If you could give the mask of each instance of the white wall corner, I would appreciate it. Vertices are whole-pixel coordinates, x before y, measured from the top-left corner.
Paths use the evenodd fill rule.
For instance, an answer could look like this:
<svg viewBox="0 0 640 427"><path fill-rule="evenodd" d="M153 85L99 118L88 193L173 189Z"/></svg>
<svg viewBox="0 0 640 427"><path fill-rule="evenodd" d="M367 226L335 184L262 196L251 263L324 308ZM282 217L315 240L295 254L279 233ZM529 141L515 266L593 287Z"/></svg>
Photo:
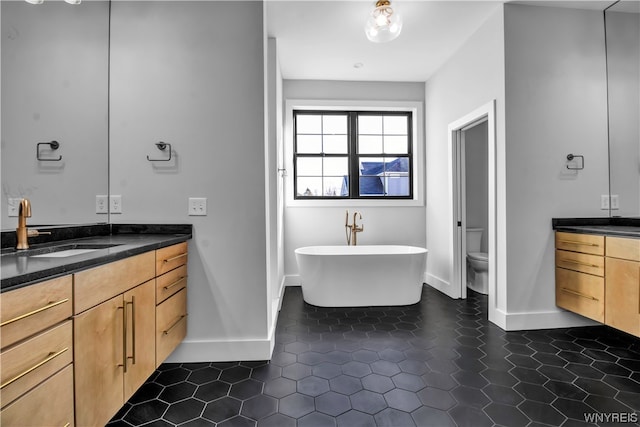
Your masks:
<svg viewBox="0 0 640 427"><path fill-rule="evenodd" d="M450 297L456 299L460 297L456 295L455 291L449 282L442 279L429 273L425 273L425 283L435 289Z"/></svg>

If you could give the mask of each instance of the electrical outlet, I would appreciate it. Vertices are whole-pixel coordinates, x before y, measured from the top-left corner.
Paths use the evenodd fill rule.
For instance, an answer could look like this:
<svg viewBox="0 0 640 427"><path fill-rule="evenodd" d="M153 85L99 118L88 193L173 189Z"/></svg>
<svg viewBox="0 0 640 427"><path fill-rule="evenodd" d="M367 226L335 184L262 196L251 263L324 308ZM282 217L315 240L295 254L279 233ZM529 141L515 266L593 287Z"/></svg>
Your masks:
<svg viewBox="0 0 640 427"><path fill-rule="evenodd" d="M207 215L207 198L189 198L188 213L191 216L202 216Z"/></svg>
<svg viewBox="0 0 640 427"><path fill-rule="evenodd" d="M611 195L610 206L612 210L619 210L619 195Z"/></svg>
<svg viewBox="0 0 640 427"><path fill-rule="evenodd" d="M610 205L610 199L609 195L601 195L601 209L604 210L608 210Z"/></svg>
<svg viewBox="0 0 640 427"><path fill-rule="evenodd" d="M19 207L21 200L21 198L8 198L8 216L11 217L18 217L19 213Z"/></svg>
<svg viewBox="0 0 640 427"><path fill-rule="evenodd" d="M108 212L108 196L106 195L96 195L96 213L99 214L107 214Z"/></svg>
<svg viewBox="0 0 640 427"><path fill-rule="evenodd" d="M122 199L121 195L111 195L110 198L110 213L113 214L121 214L122 212Z"/></svg>

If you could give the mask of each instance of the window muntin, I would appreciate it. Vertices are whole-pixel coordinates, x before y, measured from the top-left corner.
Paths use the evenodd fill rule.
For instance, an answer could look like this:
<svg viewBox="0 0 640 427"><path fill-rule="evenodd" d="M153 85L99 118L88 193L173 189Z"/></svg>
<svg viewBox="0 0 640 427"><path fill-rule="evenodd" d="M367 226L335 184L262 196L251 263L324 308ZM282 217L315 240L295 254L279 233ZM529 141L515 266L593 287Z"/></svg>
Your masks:
<svg viewBox="0 0 640 427"><path fill-rule="evenodd" d="M413 199L412 119L412 112L368 111L320 111L294 110L294 199L358 199Z"/></svg>

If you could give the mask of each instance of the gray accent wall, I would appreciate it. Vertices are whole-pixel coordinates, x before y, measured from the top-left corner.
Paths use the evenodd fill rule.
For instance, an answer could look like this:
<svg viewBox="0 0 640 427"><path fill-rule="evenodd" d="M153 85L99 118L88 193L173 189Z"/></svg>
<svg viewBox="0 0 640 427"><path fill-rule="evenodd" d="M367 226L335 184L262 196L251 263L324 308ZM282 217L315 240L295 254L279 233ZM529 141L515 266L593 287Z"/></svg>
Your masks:
<svg viewBox="0 0 640 427"><path fill-rule="evenodd" d="M265 160L265 41L263 28L263 4L259 2L159 2L112 2L110 180L111 193L122 196L122 215L111 215L112 223L193 223L195 237L189 242L188 331L186 339L169 360L180 361L242 360L269 357L267 247ZM187 216L188 197L207 197L207 216ZM172 162L148 162L146 156L162 157L154 144L159 141L171 143L174 151Z"/></svg>

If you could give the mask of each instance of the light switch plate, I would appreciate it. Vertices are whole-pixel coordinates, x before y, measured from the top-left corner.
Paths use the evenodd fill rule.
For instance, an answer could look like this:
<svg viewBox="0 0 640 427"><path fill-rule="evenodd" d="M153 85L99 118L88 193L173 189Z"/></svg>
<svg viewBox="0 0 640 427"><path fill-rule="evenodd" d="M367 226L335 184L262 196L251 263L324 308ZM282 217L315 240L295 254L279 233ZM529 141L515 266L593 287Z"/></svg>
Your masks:
<svg viewBox="0 0 640 427"><path fill-rule="evenodd" d="M189 198L188 211L188 215L193 216L203 216L207 215L207 198Z"/></svg>
<svg viewBox="0 0 640 427"><path fill-rule="evenodd" d="M609 195L601 195L601 210L608 210L610 205L610 199Z"/></svg>
<svg viewBox="0 0 640 427"><path fill-rule="evenodd" d="M122 212L122 199L121 195L111 195L110 198L110 213L113 214L121 214Z"/></svg>

